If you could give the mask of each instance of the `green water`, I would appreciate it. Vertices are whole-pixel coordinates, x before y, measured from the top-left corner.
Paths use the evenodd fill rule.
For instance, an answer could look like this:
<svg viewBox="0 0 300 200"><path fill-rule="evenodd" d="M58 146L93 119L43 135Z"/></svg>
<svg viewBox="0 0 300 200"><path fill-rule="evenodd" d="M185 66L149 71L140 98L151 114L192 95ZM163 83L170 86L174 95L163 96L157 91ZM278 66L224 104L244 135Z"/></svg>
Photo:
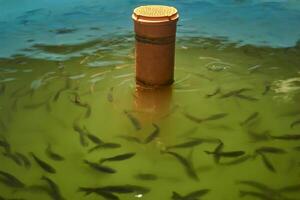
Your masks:
<svg viewBox="0 0 300 200"><path fill-rule="evenodd" d="M285 140L275 139L271 136L293 135L300 134L300 124L290 125L300 119L300 47L278 49L265 47L245 46L240 47L220 40L197 38L182 39L177 42L176 55L175 84L168 90L142 92L136 88L134 78L134 42L118 38L105 41L98 40L79 45L61 46L46 46L38 45L33 48L42 52L55 54L61 56L75 54L65 61L53 61L46 59L30 58L18 55L10 59L0 59L1 92L0 99L0 128L1 140L6 140L10 144L12 153L19 152L27 156L32 165L28 169L1 154L0 159L0 170L10 173L26 184L26 188L16 189L0 183L0 195L7 198L42 199L52 199L45 191L30 189L32 185L47 185L40 177L47 176L59 186L62 196L66 199L105 199L95 193L85 196L83 192L78 191L79 187L98 187L131 184L149 188L150 192L139 196L135 193L117 194L120 199L171 199L173 190L182 195L201 189L210 189L208 193L200 198L210 200L224 200L241 199L239 190L263 192L253 187L238 183L243 180L257 181L275 189L300 183L300 170L299 147L299 140ZM165 152L168 146L182 143L196 138L218 139L224 143L223 151L243 151L251 157L244 162L232 165L225 164L238 158L221 158L219 163L214 162L214 156L203 151L213 151L219 143L213 140L191 148L169 149L185 157L193 167L200 180L195 180L187 174L182 164L173 156ZM113 149L103 149L88 153L95 144L85 136L88 146L81 146L79 135L73 128L74 124L85 128L105 142L119 143L122 147ZM98 163L100 159L130 152L137 153L131 159L116 162L105 162L105 166L115 169L118 173L108 174L97 171L84 164L83 159ZM261 155L254 156L256 149L267 146L282 148L286 153L280 154L264 153L266 157L276 171L270 170L264 163ZM281 197L276 197L269 194L264 198L246 195L243 199L300 199L300 186L291 192L283 192ZM121 136L131 136L143 141L155 130L154 123L159 127L159 135L147 144L124 140ZM35 162L29 152L33 153L56 169L56 174L47 173ZM44 152L50 143L52 150L64 157L65 161L54 161ZM187 113L201 120L220 113L226 113L223 118L212 120L205 120L199 123L186 117ZM140 173L150 173L157 176L156 180L140 180L134 177ZM225 98L223 94L247 87L240 97L235 95ZM86 107L74 104L74 94L79 94L80 102L92 108L89 114ZM257 117L244 125L239 125L255 112L259 113ZM261 140L257 140L248 132L267 135ZM124 111L139 123L141 129L137 129ZM97 45L104 47L97 50ZM5 149L0 147L1 151L5 153Z"/></svg>

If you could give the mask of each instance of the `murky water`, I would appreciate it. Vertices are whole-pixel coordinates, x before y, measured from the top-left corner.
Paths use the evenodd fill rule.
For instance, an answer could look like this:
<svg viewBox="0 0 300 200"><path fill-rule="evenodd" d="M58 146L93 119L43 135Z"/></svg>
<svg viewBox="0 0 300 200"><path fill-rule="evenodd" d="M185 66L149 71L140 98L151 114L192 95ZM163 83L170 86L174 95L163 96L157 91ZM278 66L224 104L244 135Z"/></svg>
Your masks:
<svg viewBox="0 0 300 200"><path fill-rule="evenodd" d="M85 40L75 44L67 44L60 38L61 44L33 42L32 46L0 59L0 199L79 199L143 199L147 200L160 199L188 200L203 199L211 200L254 199L299 199L300 193L300 143L300 43L284 47L260 46L231 41L226 38L188 35L178 37L176 45L176 58L175 81L172 87L154 90L137 87L135 83L134 60L134 35L126 33ZM73 30L66 28L57 30L55 34L73 34ZM98 31L95 27L89 30ZM186 4L178 4L184 8ZM18 179L14 180L9 174Z"/></svg>

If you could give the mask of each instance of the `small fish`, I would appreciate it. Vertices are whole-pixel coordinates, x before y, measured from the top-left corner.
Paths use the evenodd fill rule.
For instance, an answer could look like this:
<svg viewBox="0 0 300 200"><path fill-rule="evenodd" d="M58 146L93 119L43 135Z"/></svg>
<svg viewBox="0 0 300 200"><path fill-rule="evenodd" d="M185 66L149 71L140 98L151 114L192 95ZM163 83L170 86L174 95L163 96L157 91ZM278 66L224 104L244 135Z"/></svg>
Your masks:
<svg viewBox="0 0 300 200"><path fill-rule="evenodd" d="M300 140L300 134L292 134L294 135L290 134L285 134L287 135L275 136L270 136L271 138L281 140Z"/></svg>
<svg viewBox="0 0 300 200"><path fill-rule="evenodd" d="M265 184L255 181L251 180L241 180L236 182L239 184L250 186L262 191L263 192L272 192L276 191Z"/></svg>
<svg viewBox="0 0 300 200"><path fill-rule="evenodd" d="M5 138L1 138L3 139L0 139L0 146L3 147L5 152L10 152L11 150L10 144L9 144Z"/></svg>
<svg viewBox="0 0 300 200"><path fill-rule="evenodd" d="M238 151L222 152L216 153L214 152L204 151L208 154L216 154L220 157L238 157L243 155L246 153L243 151Z"/></svg>
<svg viewBox="0 0 300 200"><path fill-rule="evenodd" d="M99 189L106 192L114 193L118 193L122 194L127 193L134 193L145 194L151 191L146 187L134 185L127 184L125 185L115 185L107 186L99 188L97 189Z"/></svg>
<svg viewBox="0 0 300 200"><path fill-rule="evenodd" d="M174 152L168 151L164 152L166 153L173 156L174 157L181 163L185 170L188 176L197 181L199 180L198 176L195 171L193 166L192 165L187 159L180 155Z"/></svg>
<svg viewBox="0 0 300 200"><path fill-rule="evenodd" d="M126 154L122 154L115 156L107 158L104 158L99 161L101 165L102 164L105 162L110 161L120 161L129 159L133 157L134 155L135 157L135 153L124 153Z"/></svg>
<svg viewBox="0 0 300 200"><path fill-rule="evenodd" d="M127 117L131 122L135 128L136 130L140 130L141 129L141 125L137 118L135 118L132 114L125 110L124 112Z"/></svg>
<svg viewBox="0 0 300 200"><path fill-rule="evenodd" d="M212 115L206 118L198 118L189 114L185 113L184 112L185 117L186 117L192 121L199 123L206 122L204 121L209 121L221 119L229 115L226 113L221 113Z"/></svg>
<svg viewBox="0 0 300 200"><path fill-rule="evenodd" d="M287 152L283 149L275 147L264 146L262 147L261 147L255 150L257 154L258 153L266 153L279 154L283 154Z"/></svg>
<svg viewBox="0 0 300 200"><path fill-rule="evenodd" d="M243 156L242 156L236 159L231 161L225 162L220 163L220 165L226 165L228 166L233 165L240 164L254 157L250 155L245 155Z"/></svg>
<svg viewBox="0 0 300 200"><path fill-rule="evenodd" d="M54 200L65 200L65 199L61 194L60 190L57 184L49 178L45 176L44 177L43 175L41 179L45 181L49 187L48 192L48 193L52 198Z"/></svg>
<svg viewBox="0 0 300 200"><path fill-rule="evenodd" d="M253 141L257 142L262 141L267 141L271 139L270 135L270 131L268 130L262 131L264 132L259 133L252 131L251 132L249 129L248 134L253 140Z"/></svg>
<svg viewBox="0 0 300 200"><path fill-rule="evenodd" d="M217 146L213 152L207 151L203 151L208 154L213 154L214 156L214 161L215 163L219 163L220 159L221 158L219 153L221 152L224 146L224 143L220 141L219 140L219 145Z"/></svg>
<svg viewBox="0 0 300 200"><path fill-rule="evenodd" d="M58 101L59 98L61 93L66 90L66 88L62 88L58 90L53 98L53 100L54 102Z"/></svg>
<svg viewBox="0 0 300 200"><path fill-rule="evenodd" d="M207 193L211 191L208 189L200 189L202 190L197 190L189 193L183 196L178 193L173 191L172 196L172 200L196 200L207 194Z"/></svg>
<svg viewBox="0 0 300 200"><path fill-rule="evenodd" d="M0 170L0 181L4 184L10 187L17 188L24 188L25 186L25 184L17 178L9 173L5 172Z"/></svg>
<svg viewBox="0 0 300 200"><path fill-rule="evenodd" d="M166 149L170 150L168 149L181 148L191 148L199 145L203 143L203 140L201 139L196 139L186 142L174 145L168 146L167 145Z"/></svg>
<svg viewBox="0 0 300 200"><path fill-rule="evenodd" d="M234 90L224 94L221 96L219 97L222 98L226 98L238 95L244 92L252 90L248 88L242 88L240 89Z"/></svg>
<svg viewBox="0 0 300 200"><path fill-rule="evenodd" d="M77 120L76 119L73 123L73 130L77 132L79 134L80 144L85 147L88 146L88 141L86 139L86 132L77 124Z"/></svg>
<svg viewBox="0 0 300 200"><path fill-rule="evenodd" d="M294 128L294 126L299 125L300 125L300 120L295 120L297 121L292 122L290 126L292 128Z"/></svg>
<svg viewBox="0 0 300 200"><path fill-rule="evenodd" d="M142 143L142 142L139 138L132 136L123 135L119 135L118 137L128 141L138 143Z"/></svg>
<svg viewBox="0 0 300 200"><path fill-rule="evenodd" d="M62 161L66 159L62 156L54 152L53 151L51 145L52 144L48 144L48 145L45 151L46 155L51 159L57 161Z"/></svg>
<svg viewBox="0 0 300 200"><path fill-rule="evenodd" d="M87 195L88 195L92 193L95 193L101 196L105 199L110 200L119 200L119 197L113 194L113 193L102 191L101 189L95 188L80 187L79 190L79 192L84 192L86 196Z"/></svg>
<svg viewBox="0 0 300 200"><path fill-rule="evenodd" d="M158 179L158 178L155 174L147 173L139 173L138 175L137 173L134 177L139 180L149 181L153 181Z"/></svg>
<svg viewBox="0 0 300 200"><path fill-rule="evenodd" d="M74 104L79 106L82 107L86 108L85 118L86 118L90 117L91 113L91 106L87 103L85 102L84 104L80 99L79 94L75 92L76 93L72 93L74 94L74 98L75 99L71 100Z"/></svg>
<svg viewBox="0 0 300 200"><path fill-rule="evenodd" d="M44 161L40 159L36 156L35 155L35 154L31 152L30 154L39 166L45 171L49 173L56 173L56 170L50 165Z"/></svg>
<svg viewBox="0 0 300 200"><path fill-rule="evenodd" d="M210 116L210 117L205 118L204 121L208 121L221 119L229 115L226 113L218 113L220 114L215 114Z"/></svg>
<svg viewBox="0 0 300 200"><path fill-rule="evenodd" d="M18 156L13 153L9 151L10 152L3 152L2 154L6 157L10 159L16 163L17 165L22 166L22 164L23 164L21 160Z"/></svg>
<svg viewBox="0 0 300 200"><path fill-rule="evenodd" d="M238 98L250 101L256 101L260 100L254 97L244 95L240 94L236 94L238 95L235 95L235 97L239 97Z"/></svg>
<svg viewBox="0 0 300 200"><path fill-rule="evenodd" d="M23 154L18 152L15 153L15 154L22 162L25 167L25 168L29 169L31 167L31 163L27 157Z"/></svg>
<svg viewBox="0 0 300 200"><path fill-rule="evenodd" d="M259 117L259 113L257 112L255 112L253 113L242 122L239 124L242 126L249 124L252 120L253 121Z"/></svg>
<svg viewBox="0 0 300 200"><path fill-rule="evenodd" d="M266 95L271 89L271 84L269 83L265 85L265 88L263 92L262 91L262 95Z"/></svg>
<svg viewBox="0 0 300 200"><path fill-rule="evenodd" d="M259 154L261 157L264 164L269 171L276 173L276 170L273 165L269 160L263 153L259 153Z"/></svg>
<svg viewBox="0 0 300 200"><path fill-rule="evenodd" d="M221 88L219 87L217 88L216 89L213 93L209 94L206 95L206 98L209 98L214 96L220 93L221 92Z"/></svg>
<svg viewBox="0 0 300 200"><path fill-rule="evenodd" d="M85 126L83 127L86 135L89 140L93 142L93 143L98 145L104 143L100 138L95 135L91 134Z"/></svg>
<svg viewBox="0 0 300 200"><path fill-rule="evenodd" d="M277 190L281 193L288 193L299 192L300 190L300 184L295 184L297 185L291 185L283 187Z"/></svg>
<svg viewBox="0 0 300 200"><path fill-rule="evenodd" d="M120 148L121 146L120 144L116 143L103 143L98 145L97 145L94 147L88 150L88 153L90 153L96 150L101 149L109 149Z"/></svg>
<svg viewBox="0 0 300 200"><path fill-rule="evenodd" d="M107 95L107 99L109 102L113 102L114 98L113 97L113 91L114 89L115 88L111 87L108 94Z"/></svg>
<svg viewBox="0 0 300 200"><path fill-rule="evenodd" d="M92 168L100 172L104 173L108 173L110 174L118 172L115 169L105 166L102 165L97 163L92 162L85 160L84 159L84 163L88 165Z"/></svg>
<svg viewBox="0 0 300 200"><path fill-rule="evenodd" d="M146 144L150 143L152 141L157 137L158 137L160 132L160 128L158 127L159 126L153 123L152 125L154 126L155 130L147 137L145 139L143 143Z"/></svg>

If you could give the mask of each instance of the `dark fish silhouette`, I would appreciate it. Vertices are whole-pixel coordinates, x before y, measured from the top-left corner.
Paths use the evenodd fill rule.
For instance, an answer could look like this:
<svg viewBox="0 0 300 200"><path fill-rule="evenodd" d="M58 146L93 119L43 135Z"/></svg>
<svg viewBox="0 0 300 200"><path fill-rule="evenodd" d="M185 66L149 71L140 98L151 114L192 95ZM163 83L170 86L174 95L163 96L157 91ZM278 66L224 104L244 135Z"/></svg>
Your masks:
<svg viewBox="0 0 300 200"><path fill-rule="evenodd" d="M88 194L94 193L101 196L105 199L110 200L119 200L119 197L113 194L113 193L102 191L101 189L95 188L80 187L79 190L79 192L84 192L86 196L87 195L90 195Z"/></svg>
<svg viewBox="0 0 300 200"><path fill-rule="evenodd" d="M92 168L100 172L104 173L108 173L110 174L118 172L115 169L105 166L102 165L97 163L92 162L85 160L84 159L84 163L88 165Z"/></svg>
<svg viewBox="0 0 300 200"><path fill-rule="evenodd" d="M17 178L9 173L5 172L0 170L0 182L1 182L6 185L10 187L17 188L24 188L25 186L25 184Z"/></svg>
<svg viewBox="0 0 300 200"><path fill-rule="evenodd" d="M260 100L254 97L244 95L240 94L236 94L238 95L235 95L235 97L239 97L238 98L250 101L256 101Z"/></svg>
<svg viewBox="0 0 300 200"><path fill-rule="evenodd" d="M146 187L134 185L127 184L125 185L117 185L105 186L97 189L101 189L103 191L113 193L121 193L119 194L126 193L134 193L145 194L151 191L147 188Z"/></svg>
<svg viewBox="0 0 300 200"><path fill-rule="evenodd" d="M78 125L76 121L77 121L76 119L73 123L73 130L75 131L79 134L80 144L85 147L88 146L88 141L86 139L86 132Z"/></svg>
<svg viewBox="0 0 300 200"><path fill-rule="evenodd" d="M138 143L142 143L142 142L139 138L132 136L123 135L119 135L118 137L123 139L127 141Z"/></svg>
<svg viewBox="0 0 300 200"><path fill-rule="evenodd" d="M184 148L191 148L199 145L203 143L203 140L201 139L195 139L182 143L174 145L168 146L167 145L166 149L170 150L168 149Z"/></svg>
<svg viewBox="0 0 300 200"><path fill-rule="evenodd" d="M2 154L6 157L10 159L16 163L17 165L22 166L23 164L21 159L19 158L21 157L19 157L15 154L9 151L10 152L3 152Z"/></svg>
<svg viewBox="0 0 300 200"><path fill-rule="evenodd" d="M300 191L300 184L296 184L294 185L290 185L283 187L277 190L281 193L292 193L296 192L296 193Z"/></svg>
<svg viewBox="0 0 300 200"><path fill-rule="evenodd" d="M149 189L145 187L135 185L131 185L127 184L128 185L116 185L101 187L92 188L84 187L80 187L79 190L81 192L85 192L86 195L88 195L92 193L95 193L109 200L111 200L120 199L113 193L122 194L127 194L132 193L145 194L151 191Z"/></svg>
<svg viewBox="0 0 300 200"><path fill-rule="evenodd" d="M59 98L61 93L71 88L71 80L68 78L66 78L65 85L64 87L58 90L53 98L53 101L56 102Z"/></svg>
<svg viewBox="0 0 300 200"><path fill-rule="evenodd" d="M57 184L49 178L45 176L44 177L43 175L41 179L45 181L49 187L47 191L49 195L50 196L51 196L53 200L65 200L65 199L61 194L60 190Z"/></svg>
<svg viewBox="0 0 300 200"><path fill-rule="evenodd" d="M147 144L154 140L157 136L158 138L158 136L160 132L160 128L158 127L159 126L153 123L153 125L155 129L149 136L145 138L144 143Z"/></svg>
<svg viewBox="0 0 300 200"><path fill-rule="evenodd" d="M134 126L136 130L140 130L141 128L141 124L138 120L138 119L134 117L131 113L128 113L130 112L125 110L124 112L127 117L131 122L133 126Z"/></svg>
<svg viewBox="0 0 300 200"><path fill-rule="evenodd" d="M15 154L19 159L20 160L21 160L23 164L25 167L25 168L29 169L31 167L31 163L29 159L24 154L17 152Z"/></svg>
<svg viewBox="0 0 300 200"><path fill-rule="evenodd" d="M0 139L0 147L4 147L3 148L5 152L10 152L11 150L10 144L8 142L5 138L1 138L3 139Z"/></svg>
<svg viewBox="0 0 300 200"><path fill-rule="evenodd" d="M189 193L183 196L178 193L173 191L172 196L172 200L196 200L207 194L207 193L211 191L208 189L200 189L202 190L197 190Z"/></svg>
<svg viewBox="0 0 300 200"><path fill-rule="evenodd" d="M90 153L96 150L101 149L109 149L120 148L121 146L120 144L116 143L103 143L98 145L97 145L94 147L88 150L88 153Z"/></svg>
<svg viewBox="0 0 300 200"><path fill-rule="evenodd" d="M280 148L267 146L262 146L264 147L261 147L255 150L257 153L266 153L279 154L283 154L287 152L285 150Z"/></svg>
<svg viewBox="0 0 300 200"><path fill-rule="evenodd" d="M300 125L300 120L295 120L297 121L292 122L290 126L292 128L293 128L297 125Z"/></svg>
<svg viewBox="0 0 300 200"><path fill-rule="evenodd" d="M220 163L220 165L229 165L227 166L232 165L240 164L254 157L250 155L245 155L243 156L242 156L238 158L231 161L225 162Z"/></svg>
<svg viewBox="0 0 300 200"><path fill-rule="evenodd" d="M224 146L224 143L220 141L219 145L217 146L213 152L207 151L204 152L208 154L213 154L214 156L214 161L215 163L219 163L221 157L219 153L221 152Z"/></svg>
<svg viewBox="0 0 300 200"><path fill-rule="evenodd" d="M133 157L133 155L134 157L136 153L124 153L126 154L122 154L115 156L107 158L103 158L99 160L100 164L103 164L104 162L111 161L109 162L114 161L121 161L129 159Z"/></svg>
<svg viewBox="0 0 300 200"><path fill-rule="evenodd" d="M195 180L199 180L198 176L195 171L193 166L192 165L187 159L180 155L174 152L168 151L164 152L166 153L173 156L174 157L181 163L185 170L188 176Z"/></svg>
<svg viewBox="0 0 300 200"><path fill-rule="evenodd" d="M263 92L262 91L262 95L266 95L270 90L271 89L271 85L269 83L265 85L265 88Z"/></svg>
<svg viewBox="0 0 300 200"><path fill-rule="evenodd" d="M95 144L100 144L104 143L100 138L95 135L91 134L85 126L82 128L84 128L85 134L89 140L93 142Z"/></svg>
<svg viewBox="0 0 300 200"><path fill-rule="evenodd" d="M53 152L51 145L52 144L48 144L48 145L45 151L46 155L51 159L57 161L61 161L65 160L65 158L57 153Z"/></svg>
<svg viewBox="0 0 300 200"><path fill-rule="evenodd" d="M265 184L261 183L257 181L249 180L241 180L236 182L239 184L250 186L263 192L271 194L275 192L275 190Z"/></svg>
<svg viewBox="0 0 300 200"><path fill-rule="evenodd" d="M238 95L243 93L244 92L252 90L248 88L242 88L240 89L234 90L224 94L219 97L222 98L226 98Z"/></svg>
<svg viewBox="0 0 300 200"><path fill-rule="evenodd" d="M56 173L56 171L51 165L40 159L36 156L35 155L35 154L31 152L30 154L38 165L45 171L49 173Z"/></svg>
<svg viewBox="0 0 300 200"><path fill-rule="evenodd" d="M71 101L76 105L80 107L86 108L85 118L86 118L90 117L91 113L91 108L90 104L89 104L85 102L83 103L80 99L79 94L75 92L76 93L72 93L74 94L74 99L72 100Z"/></svg>
<svg viewBox="0 0 300 200"><path fill-rule="evenodd" d="M263 141L267 141L271 139L270 135L270 131L268 130L264 131L260 133L249 130L248 133L248 134L252 139L255 142Z"/></svg>
<svg viewBox="0 0 300 200"><path fill-rule="evenodd" d="M269 171L276 173L276 170L273 165L269 160L263 153L259 153L259 154L261 157L264 164Z"/></svg>
<svg viewBox="0 0 300 200"><path fill-rule="evenodd" d="M258 118L259 114L258 112L255 112L253 113L242 122L239 124L242 126L249 124L252 120L253 121Z"/></svg>
<svg viewBox="0 0 300 200"><path fill-rule="evenodd" d="M134 177L139 180L149 181L153 181L158 179L158 178L155 174L147 173L139 173L138 175L137 173Z"/></svg>
<svg viewBox="0 0 300 200"><path fill-rule="evenodd" d="M300 134L285 134L287 135L275 136L270 136L271 138L281 140L300 140Z"/></svg>
<svg viewBox="0 0 300 200"><path fill-rule="evenodd" d="M221 119L227 116L229 115L226 113L221 113L212 115L206 118L198 118L187 113L184 113L185 117L197 123L203 123L201 122L216 120Z"/></svg>

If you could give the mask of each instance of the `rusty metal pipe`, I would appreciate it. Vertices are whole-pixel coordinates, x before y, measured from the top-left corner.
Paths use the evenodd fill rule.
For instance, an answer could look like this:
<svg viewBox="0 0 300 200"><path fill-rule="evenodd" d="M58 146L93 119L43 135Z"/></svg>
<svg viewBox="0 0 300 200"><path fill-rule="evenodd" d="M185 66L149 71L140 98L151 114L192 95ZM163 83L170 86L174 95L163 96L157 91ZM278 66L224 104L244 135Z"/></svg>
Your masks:
<svg viewBox="0 0 300 200"><path fill-rule="evenodd" d="M135 46L136 64L136 82L137 84L149 87L157 87L171 85L174 80L174 66L175 50L176 30L176 26L179 16L176 8L167 6L155 5L150 5L148 6L141 6L134 9L132 16L134 23L135 36L136 42Z"/></svg>

